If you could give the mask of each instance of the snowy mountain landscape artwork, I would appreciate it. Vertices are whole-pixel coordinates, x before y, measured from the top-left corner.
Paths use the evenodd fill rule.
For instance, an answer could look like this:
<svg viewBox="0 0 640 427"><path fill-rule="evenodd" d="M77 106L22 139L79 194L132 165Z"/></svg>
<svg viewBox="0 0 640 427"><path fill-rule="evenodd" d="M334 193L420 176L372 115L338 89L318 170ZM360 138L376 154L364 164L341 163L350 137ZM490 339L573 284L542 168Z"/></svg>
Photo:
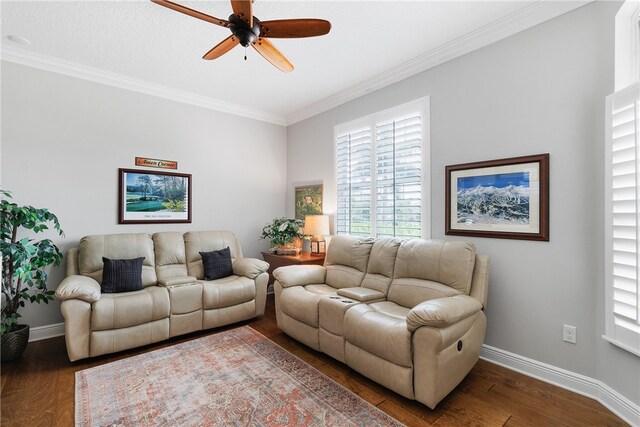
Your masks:
<svg viewBox="0 0 640 427"><path fill-rule="evenodd" d="M549 153L445 166L445 234L467 236L495 238L549 241Z"/></svg>
<svg viewBox="0 0 640 427"><path fill-rule="evenodd" d="M457 178L457 224L490 224L513 225L528 225L530 221L530 179L529 172L521 172L460 177Z"/></svg>

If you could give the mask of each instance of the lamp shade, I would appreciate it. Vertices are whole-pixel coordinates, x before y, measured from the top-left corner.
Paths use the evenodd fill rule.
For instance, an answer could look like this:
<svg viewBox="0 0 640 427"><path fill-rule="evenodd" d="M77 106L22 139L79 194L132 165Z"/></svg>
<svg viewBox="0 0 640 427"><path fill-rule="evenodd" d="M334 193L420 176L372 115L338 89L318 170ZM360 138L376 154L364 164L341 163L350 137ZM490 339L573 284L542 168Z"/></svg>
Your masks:
<svg viewBox="0 0 640 427"><path fill-rule="evenodd" d="M321 235L321 236L330 234L329 225L329 219L328 215L306 215L305 218L305 225L303 231L304 235Z"/></svg>

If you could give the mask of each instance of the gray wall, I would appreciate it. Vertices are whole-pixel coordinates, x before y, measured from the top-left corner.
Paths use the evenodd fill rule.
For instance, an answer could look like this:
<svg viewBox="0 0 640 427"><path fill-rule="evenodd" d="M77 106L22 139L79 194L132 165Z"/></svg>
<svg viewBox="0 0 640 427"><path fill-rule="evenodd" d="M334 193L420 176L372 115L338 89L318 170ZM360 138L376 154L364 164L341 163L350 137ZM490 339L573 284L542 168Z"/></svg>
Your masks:
<svg viewBox="0 0 640 427"><path fill-rule="evenodd" d="M2 61L2 80L1 182L4 189L11 190L18 203L48 208L58 216L66 234L65 238L54 237L54 241L64 250L77 245L81 237L88 234L224 229L232 230L241 241L245 256L260 257L259 251L269 246L258 239L262 226L274 217L283 215L285 199L286 132L284 127L205 109ZM178 161L178 172L193 174L193 224L117 225L118 167L135 168L134 156L140 156ZM59 305L28 305L22 312L25 322L34 327L62 322ZM49 287L53 290L64 276L63 266L52 271Z"/></svg>
<svg viewBox="0 0 640 427"><path fill-rule="evenodd" d="M636 357L603 341L599 336L604 332L603 313L603 173L604 97L613 91L614 16L621 4L596 2L511 37L296 124L288 127L287 202L288 215L293 213L292 188L298 182L322 180L325 186L325 211L335 214L334 126L425 96L430 96L431 150L430 166L432 199L431 224L433 238L444 238L444 169L446 165L550 152L550 242L470 238L480 252L492 256L491 280L487 313L489 323L486 344L567 370L601 380L636 403L640 397L637 381L628 379L640 377L640 365ZM562 324L577 326L577 345L562 342Z"/></svg>

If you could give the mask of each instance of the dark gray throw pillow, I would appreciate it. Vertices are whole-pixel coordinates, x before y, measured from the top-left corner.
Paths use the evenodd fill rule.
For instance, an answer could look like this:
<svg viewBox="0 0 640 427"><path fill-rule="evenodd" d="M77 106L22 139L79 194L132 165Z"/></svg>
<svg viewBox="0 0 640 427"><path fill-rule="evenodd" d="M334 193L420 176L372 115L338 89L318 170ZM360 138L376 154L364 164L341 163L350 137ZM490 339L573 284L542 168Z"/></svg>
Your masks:
<svg viewBox="0 0 640 427"><path fill-rule="evenodd" d="M212 280L227 277L233 274L231 256L229 247L217 251L205 252L199 252L202 258L204 270L204 276L205 280Z"/></svg>
<svg viewBox="0 0 640 427"><path fill-rule="evenodd" d="M133 259L111 259L104 257L102 259L104 264L101 288L101 293L116 293L134 291L142 290L142 281L141 277L142 271L142 265L145 258L141 257Z"/></svg>

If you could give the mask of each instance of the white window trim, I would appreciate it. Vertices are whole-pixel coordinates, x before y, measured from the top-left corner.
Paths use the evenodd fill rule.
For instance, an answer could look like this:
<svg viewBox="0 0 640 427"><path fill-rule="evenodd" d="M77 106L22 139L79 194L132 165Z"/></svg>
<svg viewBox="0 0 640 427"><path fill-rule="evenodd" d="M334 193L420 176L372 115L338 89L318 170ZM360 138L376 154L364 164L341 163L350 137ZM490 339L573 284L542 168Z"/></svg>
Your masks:
<svg viewBox="0 0 640 427"><path fill-rule="evenodd" d="M335 178L337 171L337 158L336 141L339 135L351 133L367 128L372 129L372 137L371 164L375 165L376 156L375 143L375 134L376 124L384 121L396 119L402 116L418 112L421 117L422 138L421 142L422 158L422 170L421 181L422 189L421 212L421 238L431 238L431 178L430 121L430 97L427 96L377 113L334 126L333 148L334 152L334 163L333 174ZM371 235L376 236L375 204L372 204L371 213L372 222L371 227ZM371 189L376 188L376 171L374 166L371 172ZM337 199L335 202L337 207Z"/></svg>
<svg viewBox="0 0 640 427"><path fill-rule="evenodd" d="M615 90L618 91L640 80L640 36L638 26L638 21L640 14L640 3L636 0L627 0L623 4L616 15L615 20Z"/></svg>

